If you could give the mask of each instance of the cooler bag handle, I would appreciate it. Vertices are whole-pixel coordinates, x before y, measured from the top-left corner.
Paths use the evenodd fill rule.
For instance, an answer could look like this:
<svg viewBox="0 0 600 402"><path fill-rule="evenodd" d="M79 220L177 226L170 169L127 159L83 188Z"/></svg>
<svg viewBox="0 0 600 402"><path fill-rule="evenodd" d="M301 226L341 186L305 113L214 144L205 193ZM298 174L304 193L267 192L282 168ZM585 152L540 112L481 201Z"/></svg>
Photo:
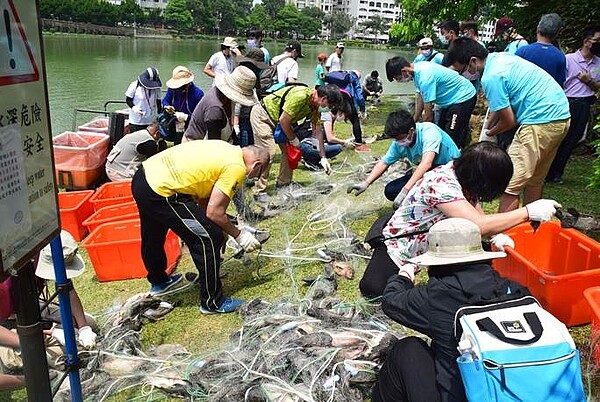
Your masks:
<svg viewBox="0 0 600 402"><path fill-rule="evenodd" d="M488 317L475 321L480 330L487 331L500 340L507 343L519 345L525 345L533 343L539 340L543 332L543 328L539 319L535 312L527 312L523 314L526 321L529 325L534 335L532 338L523 340L506 337L504 334L492 320Z"/></svg>

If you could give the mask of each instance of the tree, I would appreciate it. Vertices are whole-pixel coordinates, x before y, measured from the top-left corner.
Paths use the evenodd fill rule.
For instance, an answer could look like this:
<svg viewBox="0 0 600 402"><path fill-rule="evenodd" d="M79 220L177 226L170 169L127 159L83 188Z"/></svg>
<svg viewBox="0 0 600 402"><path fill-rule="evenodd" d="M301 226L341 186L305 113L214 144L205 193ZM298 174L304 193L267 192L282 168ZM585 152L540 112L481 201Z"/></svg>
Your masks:
<svg viewBox="0 0 600 402"><path fill-rule="evenodd" d="M141 24L144 18L144 14L142 10L135 0L126 0L118 6L119 16L119 21L126 23L132 23Z"/></svg>
<svg viewBox="0 0 600 402"><path fill-rule="evenodd" d="M286 4L286 0L262 0L262 5L264 6L266 13L272 18L270 19L274 19L276 18L279 11L284 8Z"/></svg>
<svg viewBox="0 0 600 402"><path fill-rule="evenodd" d="M352 28L355 22L355 19L346 13L342 11L334 11L325 17L325 23L329 26L331 38L341 38L345 36L348 31Z"/></svg>
<svg viewBox="0 0 600 402"><path fill-rule="evenodd" d="M170 26L178 32L190 31L193 26L193 19L191 11L188 8L187 0L170 0L165 9L164 14L165 23Z"/></svg>
<svg viewBox="0 0 600 402"><path fill-rule="evenodd" d="M194 28L199 28L204 31L211 32L214 28L216 24L216 14L214 9L214 5L212 0L188 0L188 8L192 14L193 20L193 24Z"/></svg>
<svg viewBox="0 0 600 402"><path fill-rule="evenodd" d="M360 24L365 30L374 34L376 38L378 37L380 32L387 30L387 25L385 20L379 15L372 15L369 19L360 23Z"/></svg>
<svg viewBox="0 0 600 402"><path fill-rule="evenodd" d="M308 7L301 10L300 15L300 20L298 26L298 33L306 38L311 38L317 36L321 33L321 29L323 24L325 13L316 7Z"/></svg>
<svg viewBox="0 0 600 402"><path fill-rule="evenodd" d="M267 13L264 6L261 4L256 4L252 9L247 18L248 27L253 27L265 31L273 31L272 22L270 17Z"/></svg>
<svg viewBox="0 0 600 402"><path fill-rule="evenodd" d="M274 21L274 30L279 31L279 34L283 37L294 37L298 33L298 29L301 19L301 13L294 4L288 3L278 12L275 20Z"/></svg>

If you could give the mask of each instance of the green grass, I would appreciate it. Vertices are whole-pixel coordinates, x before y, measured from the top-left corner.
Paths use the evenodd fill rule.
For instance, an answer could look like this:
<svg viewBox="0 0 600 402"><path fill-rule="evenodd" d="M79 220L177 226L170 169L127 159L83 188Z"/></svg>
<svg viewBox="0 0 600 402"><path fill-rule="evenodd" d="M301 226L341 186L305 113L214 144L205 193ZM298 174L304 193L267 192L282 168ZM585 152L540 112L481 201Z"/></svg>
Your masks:
<svg viewBox="0 0 600 402"><path fill-rule="evenodd" d="M291 247L309 246L327 240L332 227L323 227L310 230L304 226L310 213L321 207L329 205L348 205L365 213L359 218L344 219L348 229L362 239L377 215L391 206L383 200L381 180L359 197L347 196L343 188L335 190L329 198L322 197L302 203L291 211L260 222L260 227L271 231L272 237L264 247L266 251L282 253L288 246L288 241L304 228ZM195 354L204 355L226 344L231 333L240 328L243 322L236 314L206 316L199 313L197 291L192 290L175 296L171 300L177 308L161 321L143 326L142 338L144 347L165 343L179 343ZM245 261L231 260L224 264L222 271L227 273L223 280L225 293L248 300L259 297L270 301L301 298L306 290L299 283L303 277L319 275L323 265L315 261L286 263L284 259L267 258L256 253L249 256ZM566 171L564 185L548 185L544 196L556 199L566 207L574 207L583 213L599 214L600 190L591 190L586 187L592 159L588 156L577 156L570 161ZM100 313L133 295L148 290L148 282L144 279L100 283L95 279L93 267L89 264L85 274L75 280L75 285L88 312ZM369 118L363 123L364 137L382 134L386 115L400 106L400 101L387 96L379 107L370 109ZM600 395L594 369L588 369L590 325L572 329L572 333L581 350L584 369L590 376L594 395ZM362 301L358 289L358 282L366 265L365 260L355 263L355 278L351 280L339 280L338 297L349 302ZM334 169L348 171L341 166L344 159L353 164L362 163L369 159L365 154L344 151L333 163ZM323 174L314 174L300 167L294 174L294 180L303 184L325 179ZM178 272L196 271L188 255L184 255L179 263ZM0 393L0 401L21 400L26 397L24 391L12 393ZM375 154L382 155L389 145L389 140L375 142L369 145ZM336 133L343 138L350 136L350 124L337 122ZM343 172L333 174L331 181L348 182L354 174ZM110 399L116 401L127 400L140 394L135 391L120 394ZM494 212L497 204L486 205L487 212ZM271 176L273 181L279 167L275 166ZM316 255L310 252L298 253L307 257ZM85 250L81 249L83 256L88 260ZM424 272L419 279L427 280ZM275 193L274 188L270 187L268 192Z"/></svg>

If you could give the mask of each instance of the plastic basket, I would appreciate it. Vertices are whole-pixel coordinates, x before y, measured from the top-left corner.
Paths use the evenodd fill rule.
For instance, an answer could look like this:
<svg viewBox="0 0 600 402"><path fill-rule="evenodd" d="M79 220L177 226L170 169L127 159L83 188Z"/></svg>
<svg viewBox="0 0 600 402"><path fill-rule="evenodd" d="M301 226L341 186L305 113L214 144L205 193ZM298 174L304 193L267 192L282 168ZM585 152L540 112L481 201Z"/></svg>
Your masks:
<svg viewBox="0 0 600 402"><path fill-rule="evenodd" d="M593 287L585 290L584 292L584 296L591 310L591 314L592 320L590 344L592 352L592 356L596 363L596 365L600 365L600 287Z"/></svg>
<svg viewBox="0 0 600 402"><path fill-rule="evenodd" d="M135 201L126 203L108 206L101 208L86 219L83 223L90 232L96 229L101 224L126 220L139 219L139 214L137 205ZM90 206L93 210L93 207L90 203Z"/></svg>
<svg viewBox="0 0 600 402"><path fill-rule="evenodd" d="M129 220L102 224L89 234L87 238L80 245L87 250L97 278L100 282L138 278L145 278L147 273L141 257L141 243L140 220ZM176 266L181 253L180 240L173 232L168 231L164 247L167 257L167 273L170 274Z"/></svg>
<svg viewBox="0 0 600 402"><path fill-rule="evenodd" d="M96 133L100 133L108 135L109 127L109 119L106 117L98 117L82 125L78 126L78 131L91 132Z"/></svg>
<svg viewBox="0 0 600 402"><path fill-rule="evenodd" d="M90 199L95 212L104 207L118 204L127 203L133 201L133 197L131 187L131 181L121 181L117 182L111 182L103 184Z"/></svg>
<svg viewBox="0 0 600 402"><path fill-rule="evenodd" d="M53 138L53 148L56 177L59 186L68 189L86 189L91 188L102 175L104 166L108 152L109 141L109 137L104 134L80 132L73 132L67 131Z"/></svg>
<svg viewBox="0 0 600 402"><path fill-rule="evenodd" d="M528 287L531 292L542 304L550 312L568 326L590 323L591 317L590 310L583 296L584 289L593 286L600 286L600 244L575 229L563 229L558 222L542 223L535 234L530 224L519 225L505 232L515 240L515 250L507 248L507 257L494 260L493 266L499 273Z"/></svg>
<svg viewBox="0 0 600 402"><path fill-rule="evenodd" d="M73 236L76 241L80 241L88 234L88 229L83 223L93 212L93 206L89 201L94 192L93 190L81 190L83 191L63 192L58 192L58 202L61 225L61 228L67 231Z"/></svg>

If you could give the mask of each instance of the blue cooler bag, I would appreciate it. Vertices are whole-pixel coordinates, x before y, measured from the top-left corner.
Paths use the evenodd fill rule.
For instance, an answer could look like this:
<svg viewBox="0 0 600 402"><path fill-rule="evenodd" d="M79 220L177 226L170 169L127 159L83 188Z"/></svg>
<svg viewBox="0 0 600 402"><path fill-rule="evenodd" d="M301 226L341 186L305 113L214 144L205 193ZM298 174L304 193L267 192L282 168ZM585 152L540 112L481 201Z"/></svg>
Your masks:
<svg viewBox="0 0 600 402"><path fill-rule="evenodd" d="M484 305L463 307L456 312L454 329L456 338L459 342L459 350L462 354L457 360L468 400L474 402L501 401L561 402L586 400L582 380L579 353L565 325L541 307L538 301L530 295L519 299Z"/></svg>

